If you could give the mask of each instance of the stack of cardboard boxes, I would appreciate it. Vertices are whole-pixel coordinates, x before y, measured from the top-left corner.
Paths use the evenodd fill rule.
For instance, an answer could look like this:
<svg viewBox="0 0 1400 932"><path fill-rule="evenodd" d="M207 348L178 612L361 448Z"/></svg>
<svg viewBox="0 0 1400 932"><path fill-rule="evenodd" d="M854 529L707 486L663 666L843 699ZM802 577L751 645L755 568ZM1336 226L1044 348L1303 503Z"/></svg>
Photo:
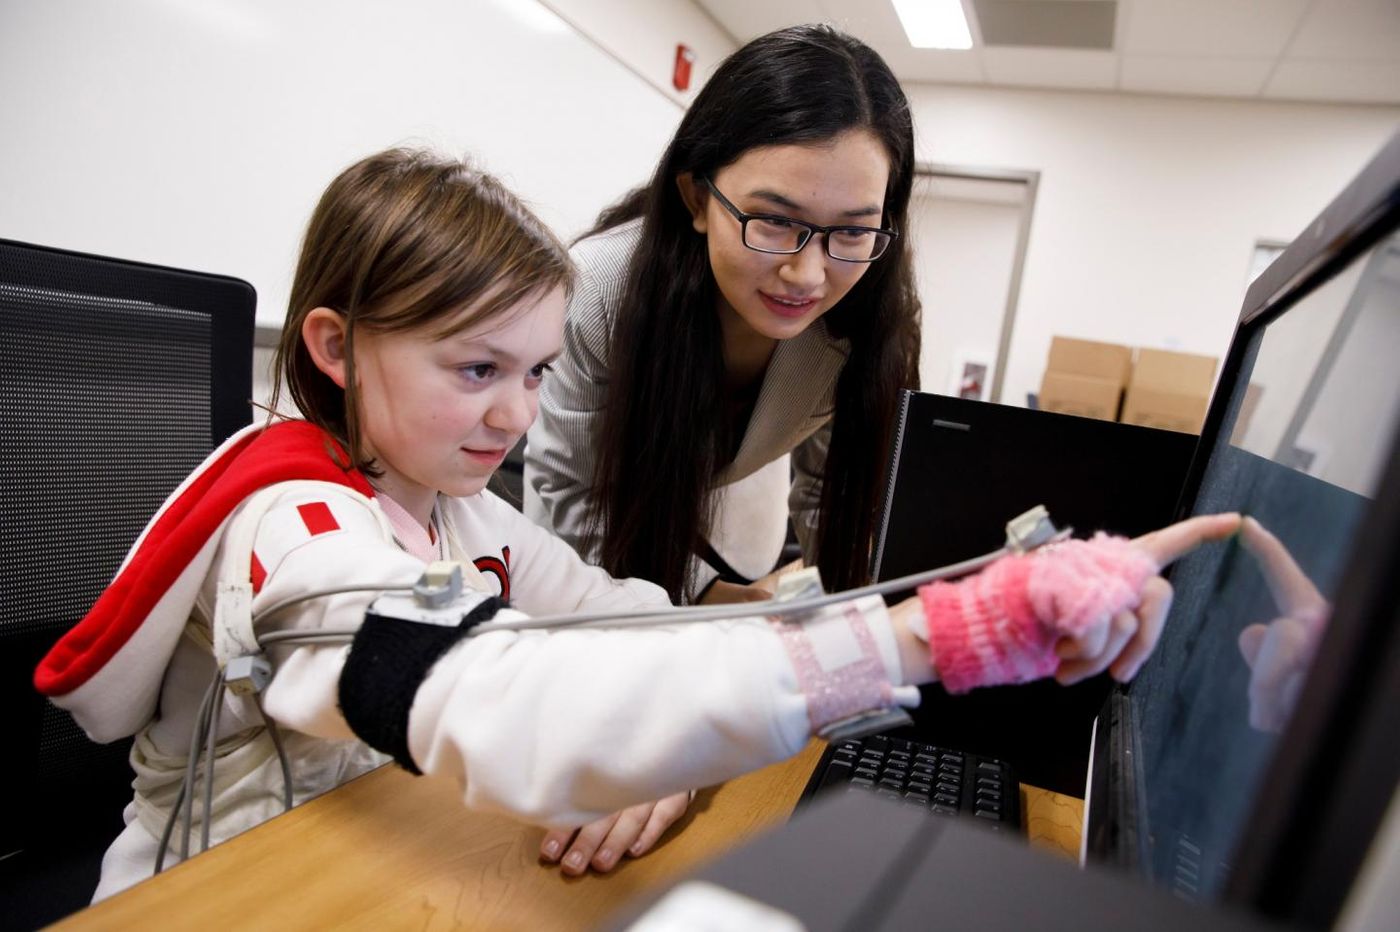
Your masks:
<svg viewBox="0 0 1400 932"><path fill-rule="evenodd" d="M1213 357L1151 349L1134 349L1128 346L1056 336L1053 340L1039 395L1039 407L1044 410L1193 433L1201 431L1218 361Z"/></svg>

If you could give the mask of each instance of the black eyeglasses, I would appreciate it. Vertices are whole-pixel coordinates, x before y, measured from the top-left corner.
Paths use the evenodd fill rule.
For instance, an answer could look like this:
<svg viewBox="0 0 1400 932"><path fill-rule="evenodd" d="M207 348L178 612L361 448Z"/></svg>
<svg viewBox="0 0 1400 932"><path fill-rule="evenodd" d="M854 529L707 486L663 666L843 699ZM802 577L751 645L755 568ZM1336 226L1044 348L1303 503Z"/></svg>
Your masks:
<svg viewBox="0 0 1400 932"><path fill-rule="evenodd" d="M824 251L833 259L850 262L871 262L879 258L898 235L897 231L863 226L820 226L780 215L750 214L740 210L720 192L708 177L703 181L722 206L741 223L742 241L746 247L761 252L775 254L794 254L800 252L815 234L823 234Z"/></svg>

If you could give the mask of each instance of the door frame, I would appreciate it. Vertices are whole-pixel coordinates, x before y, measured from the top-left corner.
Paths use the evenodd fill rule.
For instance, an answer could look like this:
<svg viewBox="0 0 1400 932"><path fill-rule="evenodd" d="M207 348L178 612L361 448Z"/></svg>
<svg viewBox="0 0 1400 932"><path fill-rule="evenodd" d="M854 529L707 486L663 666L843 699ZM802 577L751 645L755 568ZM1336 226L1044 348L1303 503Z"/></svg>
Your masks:
<svg viewBox="0 0 1400 932"><path fill-rule="evenodd" d="M1040 171L980 167L931 162L916 162L915 176L1015 183L1023 184L1025 188L1005 306L1003 311L994 365L994 376L988 396L990 401L1000 403L1012 335L1014 327L1024 267L1040 177Z"/></svg>

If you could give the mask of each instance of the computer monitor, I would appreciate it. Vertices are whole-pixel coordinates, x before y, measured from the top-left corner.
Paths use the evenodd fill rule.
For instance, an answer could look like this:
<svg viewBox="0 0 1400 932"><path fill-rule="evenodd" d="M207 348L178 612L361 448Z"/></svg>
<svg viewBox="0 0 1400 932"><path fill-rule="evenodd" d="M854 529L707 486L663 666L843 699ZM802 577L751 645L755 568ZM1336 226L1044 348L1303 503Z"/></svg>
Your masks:
<svg viewBox="0 0 1400 932"><path fill-rule="evenodd" d="M1396 445L1400 400L1400 144L1399 135L1250 287L1195 456L1188 473L1178 514L1243 511L1252 521L1238 539L1205 547L1176 564L1171 579L1177 594L1158 649L1135 682L1113 694L1097 726L1085 839L1092 858L1131 865L1181 898L1242 904L1276 918L1321 928L1334 922L1392 799L1400 769L1400 580L1400 464Z"/></svg>
<svg viewBox="0 0 1400 932"><path fill-rule="evenodd" d="M995 550L1005 542L1005 522L1035 505L1045 505L1056 523L1086 537L1100 528L1135 536L1170 522L1198 439L1189 434L927 393L905 392L872 570L875 579L884 581ZM938 685L924 686L909 737L1010 762L1021 781L1076 797L1083 794L1094 720L1110 688L1111 679L1105 675L1066 689L1051 681L979 690L951 696Z"/></svg>

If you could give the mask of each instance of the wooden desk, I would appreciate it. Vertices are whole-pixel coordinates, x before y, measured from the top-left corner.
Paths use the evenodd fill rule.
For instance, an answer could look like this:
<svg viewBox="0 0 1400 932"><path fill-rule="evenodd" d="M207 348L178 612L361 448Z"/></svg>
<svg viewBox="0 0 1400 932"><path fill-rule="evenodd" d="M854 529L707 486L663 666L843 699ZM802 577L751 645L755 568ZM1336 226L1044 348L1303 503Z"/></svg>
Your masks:
<svg viewBox="0 0 1400 932"><path fill-rule="evenodd" d="M565 878L556 867L541 866L537 854L543 831L502 818L466 811L453 787L444 782L415 778L395 767L381 768L64 921L57 928L68 930L124 928L155 922L164 928L229 929L233 928L516 929L580 929L600 926L631 898L665 884L764 829L787 818L824 746L814 740L798 757L699 793L689 815L648 856L623 862L611 874ZM1077 857L1083 801L1022 785L1022 807L1031 843Z"/></svg>

